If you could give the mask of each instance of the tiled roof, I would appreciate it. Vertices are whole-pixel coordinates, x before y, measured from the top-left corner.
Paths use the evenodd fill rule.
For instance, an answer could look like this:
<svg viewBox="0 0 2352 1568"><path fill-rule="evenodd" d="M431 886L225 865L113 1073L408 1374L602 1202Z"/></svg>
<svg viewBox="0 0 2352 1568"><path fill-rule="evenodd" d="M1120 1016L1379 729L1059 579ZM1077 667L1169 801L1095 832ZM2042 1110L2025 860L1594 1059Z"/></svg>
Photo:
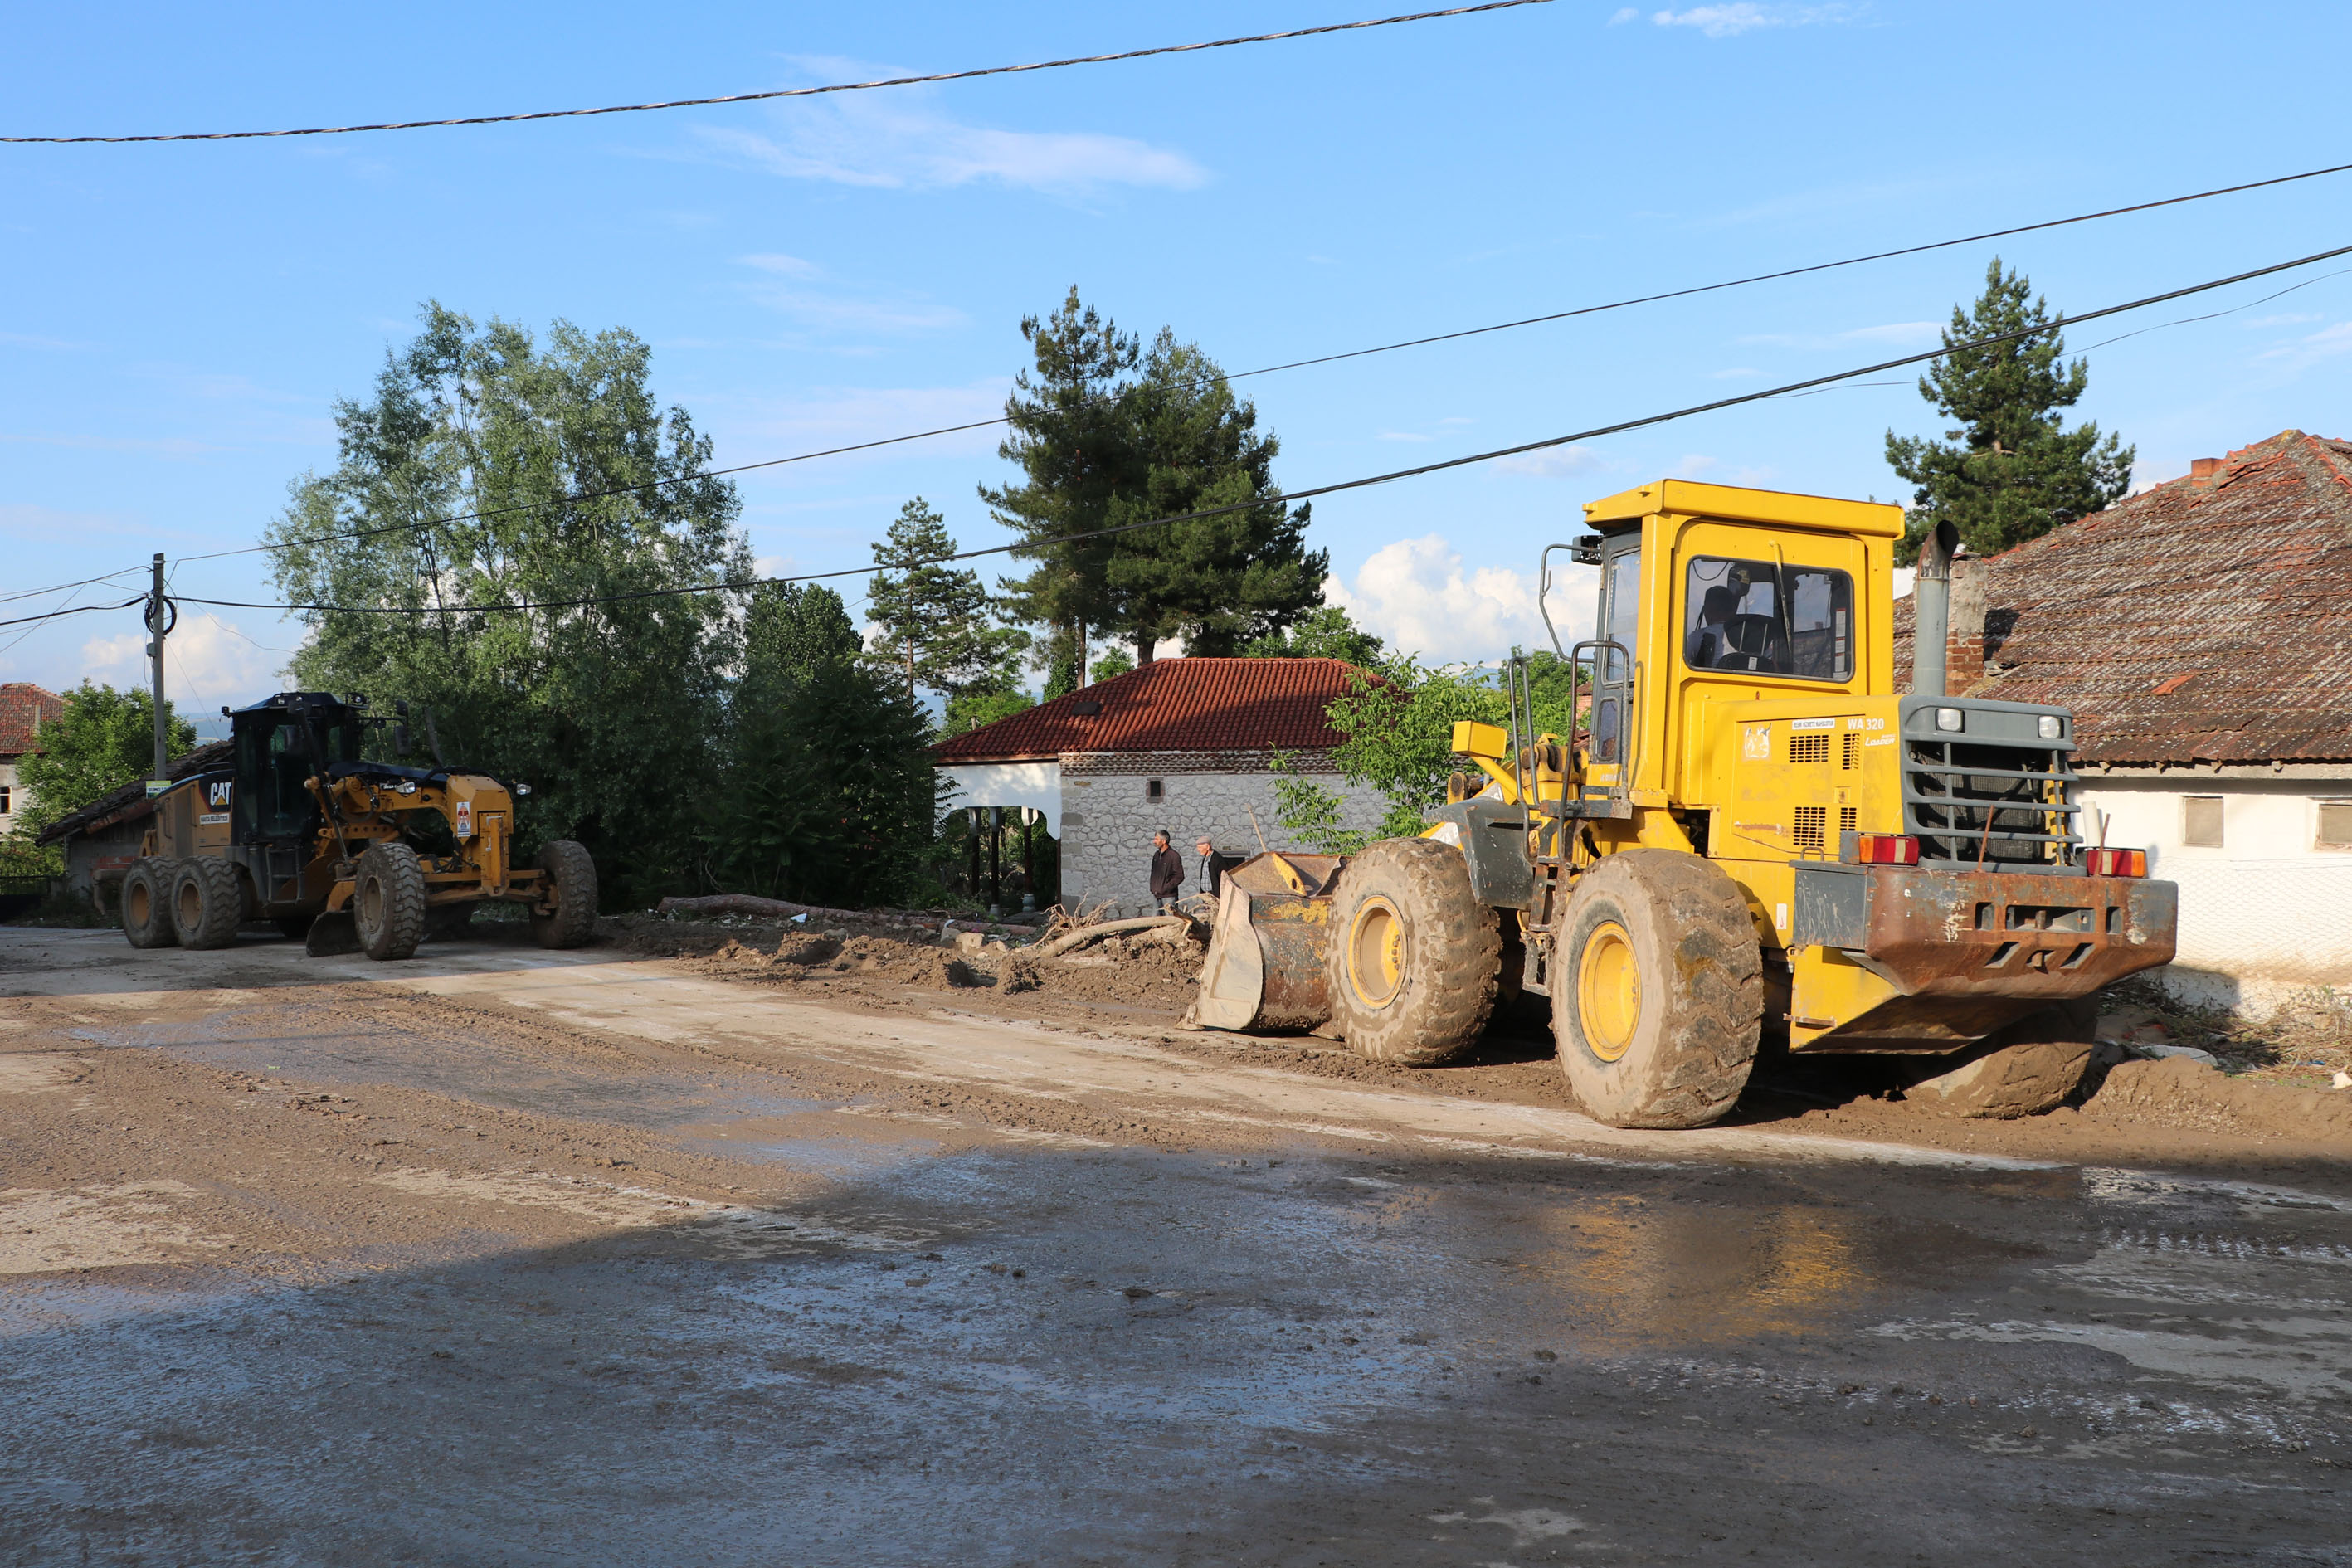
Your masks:
<svg viewBox="0 0 2352 1568"><path fill-rule="evenodd" d="M0 757L22 755L35 751L35 729L41 721L56 719L64 706L64 699L27 681L0 683Z"/></svg>
<svg viewBox="0 0 2352 1568"><path fill-rule="evenodd" d="M2352 444L2290 430L2231 454L2211 472L2172 480L1976 565L1985 578L1985 659L1998 670L1970 686L1970 695L2065 705L2077 715L2082 760L2119 763L2311 762L2352 760ZM1898 689L1909 689L1910 600L1896 607Z"/></svg>
<svg viewBox="0 0 2352 1568"><path fill-rule="evenodd" d="M1164 658L970 731L934 748L940 763L1041 760L1069 752L1330 748L1343 740L1324 717L1330 702L1346 692L1356 667L1334 658Z"/></svg>
<svg viewBox="0 0 2352 1568"><path fill-rule="evenodd" d="M124 783L87 805L50 825L35 841L41 845L61 842L69 833L92 830L144 816L153 810L153 803L146 795L144 776ZM224 740L201 744L167 761L163 776L173 782L229 764L232 759L232 742Z"/></svg>

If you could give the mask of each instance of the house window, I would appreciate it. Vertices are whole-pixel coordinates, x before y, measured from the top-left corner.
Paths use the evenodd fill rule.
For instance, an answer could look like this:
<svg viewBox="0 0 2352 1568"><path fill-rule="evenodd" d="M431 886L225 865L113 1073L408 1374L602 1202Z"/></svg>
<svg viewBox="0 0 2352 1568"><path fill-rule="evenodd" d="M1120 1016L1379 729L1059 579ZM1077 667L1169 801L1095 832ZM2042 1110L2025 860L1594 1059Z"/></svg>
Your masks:
<svg viewBox="0 0 2352 1568"><path fill-rule="evenodd" d="M2316 847L2330 850L2352 850L2352 801L2324 801L2317 804Z"/></svg>
<svg viewBox="0 0 2352 1568"><path fill-rule="evenodd" d="M0 784L0 816L9 815L13 811L11 785Z"/></svg>
<svg viewBox="0 0 2352 1568"><path fill-rule="evenodd" d="M1147 799L1155 802L1163 799L1163 782L1159 779L1148 779L1147 784Z"/></svg>
<svg viewBox="0 0 2352 1568"><path fill-rule="evenodd" d="M2183 799L2183 844L2189 847L2221 847L2224 842L2222 796L2188 796Z"/></svg>

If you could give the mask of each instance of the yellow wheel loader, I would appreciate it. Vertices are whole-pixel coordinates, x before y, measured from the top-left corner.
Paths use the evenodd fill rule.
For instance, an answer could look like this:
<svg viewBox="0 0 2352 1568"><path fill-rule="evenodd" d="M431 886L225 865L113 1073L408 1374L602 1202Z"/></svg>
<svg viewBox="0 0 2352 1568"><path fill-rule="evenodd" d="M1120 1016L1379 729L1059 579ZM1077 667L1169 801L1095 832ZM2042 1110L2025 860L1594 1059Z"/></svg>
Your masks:
<svg viewBox="0 0 2352 1568"><path fill-rule="evenodd" d="M1378 841L1350 858L1263 854L1228 872L1192 1018L1213 1028L1319 1028L1376 1060L1433 1066L1465 1052L1513 994L1547 997L1559 1060L1580 1104L1617 1126L1698 1127L1732 1109L1761 1049L1890 1056L1907 1065L1908 1097L1958 1115L2013 1116L2050 1109L2079 1084L2092 1048L2088 997L2123 976L2168 962L2175 952L2177 889L2147 876L2145 852L2086 841L2071 795L2074 721L2060 708L1948 696L1943 658L1949 527L1922 552L1916 691L1899 695L1893 680L1893 549L1905 526L1897 507L1666 480L1588 505L1589 535L1543 552L1543 587L1556 550L1600 569L1594 637L1557 651L1574 673L1572 736L1538 733L1527 662L1507 666L1511 727L1457 724L1452 745L1479 771L1457 774L1420 838Z"/></svg>
<svg viewBox="0 0 2352 1568"><path fill-rule="evenodd" d="M124 879L121 900L124 932L133 947L226 948L247 920L269 920L289 937L303 936L312 956L362 951L376 960L408 959L426 935L454 930L486 900L521 903L542 946L577 947L592 935L597 902L595 867L585 847L572 841L550 841L529 868L512 865L516 801L529 787L440 763L436 737L433 769L361 760L365 699L292 691L232 713L232 765L183 780L156 799L153 823ZM404 702L393 749L409 750Z"/></svg>

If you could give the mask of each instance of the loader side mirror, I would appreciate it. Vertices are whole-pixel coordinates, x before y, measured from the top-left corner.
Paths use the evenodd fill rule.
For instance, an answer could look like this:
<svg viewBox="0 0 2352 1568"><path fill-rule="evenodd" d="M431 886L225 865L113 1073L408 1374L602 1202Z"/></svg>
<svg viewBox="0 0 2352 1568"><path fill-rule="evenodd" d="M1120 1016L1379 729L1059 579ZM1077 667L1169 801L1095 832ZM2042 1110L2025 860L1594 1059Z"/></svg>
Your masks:
<svg viewBox="0 0 2352 1568"><path fill-rule="evenodd" d="M393 728L393 742L396 757L404 757L410 752L411 739L409 728L405 722L396 722Z"/></svg>

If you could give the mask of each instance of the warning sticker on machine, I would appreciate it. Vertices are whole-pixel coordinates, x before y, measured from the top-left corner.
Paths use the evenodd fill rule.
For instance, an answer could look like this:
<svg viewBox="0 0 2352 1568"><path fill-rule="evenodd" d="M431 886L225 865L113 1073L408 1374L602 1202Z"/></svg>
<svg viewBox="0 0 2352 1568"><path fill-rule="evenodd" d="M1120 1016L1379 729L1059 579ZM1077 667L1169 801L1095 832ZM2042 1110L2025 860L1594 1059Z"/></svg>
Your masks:
<svg viewBox="0 0 2352 1568"><path fill-rule="evenodd" d="M460 838L470 837L474 833L472 804L468 801L461 800L454 803L454 835Z"/></svg>
<svg viewBox="0 0 2352 1568"><path fill-rule="evenodd" d="M226 813L199 815L196 820L199 826L216 826L227 824L230 820L230 816Z"/></svg>
<svg viewBox="0 0 2352 1568"><path fill-rule="evenodd" d="M1769 761L1772 754L1772 727L1769 723L1742 725L1742 755L1744 760Z"/></svg>
<svg viewBox="0 0 2352 1568"><path fill-rule="evenodd" d="M1823 718L1793 719L1789 726L1792 731L1828 731L1835 728L1837 721L1832 718Z"/></svg>

